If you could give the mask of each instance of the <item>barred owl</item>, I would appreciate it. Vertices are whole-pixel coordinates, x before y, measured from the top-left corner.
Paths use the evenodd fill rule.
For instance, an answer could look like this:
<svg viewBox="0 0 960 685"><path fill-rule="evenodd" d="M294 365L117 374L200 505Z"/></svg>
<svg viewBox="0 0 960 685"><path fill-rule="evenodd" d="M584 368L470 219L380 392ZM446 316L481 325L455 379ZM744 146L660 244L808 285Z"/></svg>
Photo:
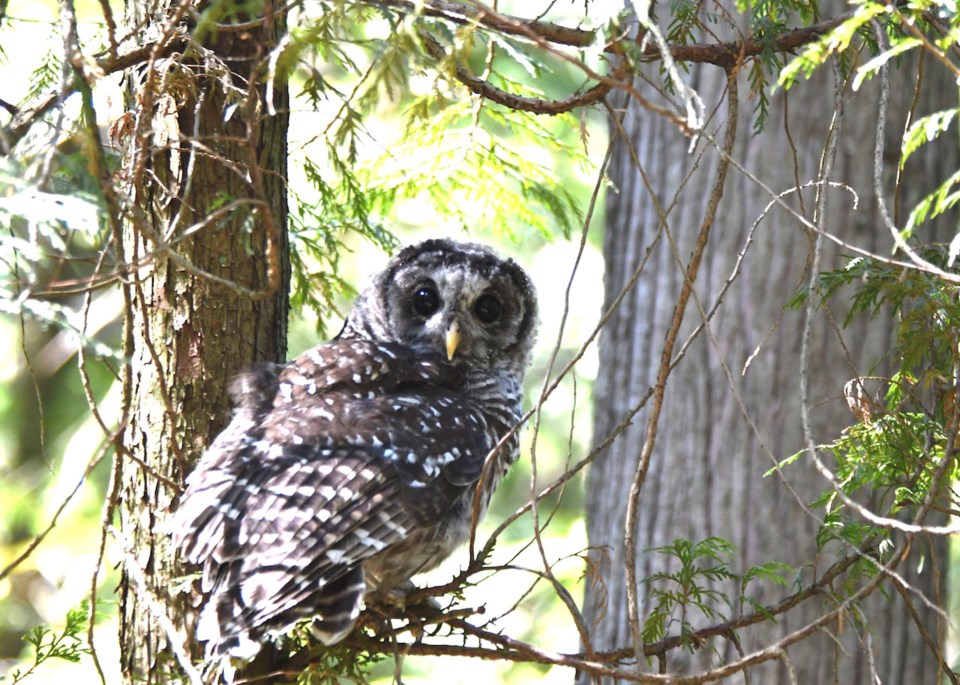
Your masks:
<svg viewBox="0 0 960 685"><path fill-rule="evenodd" d="M185 561L202 566L201 587L207 599L197 625L197 638L205 642L208 658L252 658L268 636L283 632L302 619L312 619L311 631L327 645L341 640L355 626L366 592L400 589L415 574L434 568L468 537L475 490L487 457L520 419L521 387L535 337L537 305L533 286L521 267L480 245L430 239L400 251L360 295L336 338L283 365L262 365L236 378L230 389L235 408L232 421L205 452L191 475L173 521L174 541ZM495 484L519 453L515 430L499 449L482 491L481 509L485 509Z"/></svg>

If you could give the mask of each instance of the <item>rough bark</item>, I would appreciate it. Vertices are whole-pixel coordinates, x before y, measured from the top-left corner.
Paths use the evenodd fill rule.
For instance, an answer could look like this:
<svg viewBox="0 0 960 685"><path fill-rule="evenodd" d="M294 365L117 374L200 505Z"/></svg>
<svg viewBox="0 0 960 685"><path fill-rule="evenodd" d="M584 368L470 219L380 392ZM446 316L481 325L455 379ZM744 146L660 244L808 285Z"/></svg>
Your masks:
<svg viewBox="0 0 960 685"><path fill-rule="evenodd" d="M168 615L192 651L192 625L185 617L187 601L175 579L185 572L176 564L164 525L179 494L178 486L211 438L223 427L228 411L227 381L239 371L257 361L282 359L285 354L289 267L287 255L286 143L288 116L286 87L276 83L273 116L263 106L262 85L247 85L262 79L264 58L284 28L282 15L270 15L271 5L266 3L267 21L241 32L224 30L207 36L207 56L174 54L168 62L156 62L157 86L147 95L146 76L135 86L133 116L144 123L135 131L125 169L139 205L124 234L125 263L141 267L130 274L131 307L126 313L131 376L127 391L131 407L123 441L128 452L122 460L118 506L121 540L127 549L120 592L122 668L125 682L166 683L180 670L171 653L171 636L158 620L158 611ZM179 3L128 3L128 20L143 35L161 35ZM205 217L228 202L253 198L254 203L239 203L215 221L204 222ZM137 150L143 135L148 144ZM172 258L162 251L172 247Z"/></svg>
<svg viewBox="0 0 960 685"><path fill-rule="evenodd" d="M834 557L817 554L814 538L818 523L803 507L829 486L805 459L787 469L784 479L762 475L773 466L765 450L780 460L804 448L799 409L799 366L803 312L783 309L808 274L811 238L786 212L775 208L759 226L739 277L725 297L710 327L716 344L701 335L670 377L655 448L640 501L638 521L638 579L664 569L664 557L644 550L684 537L695 541L719 535L740 547L734 571L774 559L802 569L800 580L807 584L826 569ZM595 443L602 442L654 385L664 337L683 278L677 259L688 262L719 159L711 149L701 161L672 124L630 104L608 176L618 191L609 193L604 248L606 302L612 302L653 245L650 260L602 335L595 407ZM788 650L801 683L869 683L871 652L882 682L936 682L938 666L901 600L874 594L865 605L865 628L853 615ZM590 545L607 548L610 563L602 567L606 597L588 591L585 613L596 650L631 647L624 570L624 510L649 416L646 408L590 469L586 491ZM752 137L751 100L741 101L741 124L734 157L776 193L815 178L833 107L833 80L823 76L775 98L765 132ZM824 227L847 242L886 254L891 240L878 215L871 181L878 101L875 83L855 93L844 90L844 117L833 179L849 184L861 197L855 212L848 193L831 190ZM832 312L820 311L813 330L809 378L816 440L829 441L854 420L842 401L844 381L876 371L892 339L889 321L858 322L843 332L844 349L827 318L841 321L847 312L835 304ZM696 286L697 297L710 309L770 195L743 174L731 171ZM740 634L746 652L768 644L827 611L829 600L815 598L761 628ZM725 112L724 71L712 66L692 66L688 81L718 118L709 126L720 140ZM674 649L666 666L669 673L690 672L737 657L737 647L729 640L716 639L696 656ZM945 539L920 545L941 565L937 576L931 564L919 575L915 559L899 568L911 584L942 602ZM916 66L903 65L893 75L889 140L898 140L917 77ZM955 168L956 158L922 159L905 176L904 201L932 170ZM918 115L950 106L951 87L935 84L927 74ZM654 243L660 221L650 193L666 208L696 164L667 220L676 248L676 257L666 236ZM789 682L781 662L752 671L749 682ZM936 614L913 596L914 603L930 635L943 638ZM773 603L793 589L767 586L750 588L757 601ZM788 199L806 218L813 218L814 189ZM695 301L690 303L680 340L701 320ZM822 270L840 266L836 247L827 243ZM651 609L648 584L641 584L641 622ZM755 434L737 403L738 394L759 431ZM736 599L736 588L721 584L716 586ZM740 93L750 93L742 75ZM699 617L697 628L712 622ZM731 371L732 388L722 365ZM718 606L728 616L737 611ZM895 154L898 141L886 148Z"/></svg>

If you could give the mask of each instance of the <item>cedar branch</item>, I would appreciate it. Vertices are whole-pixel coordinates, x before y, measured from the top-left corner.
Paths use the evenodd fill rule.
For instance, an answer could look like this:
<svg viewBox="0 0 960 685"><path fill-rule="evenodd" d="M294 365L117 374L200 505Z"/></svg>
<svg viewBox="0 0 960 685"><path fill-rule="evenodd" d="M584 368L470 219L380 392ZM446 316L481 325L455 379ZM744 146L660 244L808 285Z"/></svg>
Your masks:
<svg viewBox="0 0 960 685"><path fill-rule="evenodd" d="M422 5L422 14L460 24L473 23L497 33L543 42L565 47L582 48L589 46L597 39L597 32L567 27L550 22L523 19L500 14L478 5L468 5L442 0L432 0ZM789 53L816 40L848 19L849 13L808 26L795 29L764 39L753 37L740 41L670 45L670 53L675 61L693 63L706 63L728 68L735 64L738 58L747 59L758 56L768 50ZM538 113L555 114L598 101L612 87L610 82L598 84L586 92L556 101L523 97L510 94L464 72L462 79L459 65L457 77L472 91L504 105ZM68 88L66 92L52 91L39 96L21 107L9 106L14 115L11 121L0 130L0 156L7 155L37 121L74 91ZM105 74L117 73L186 47L186 39L175 39L164 45L161 54L154 54L158 43L148 43L120 55L101 58L96 61L98 69ZM368 0L367 4L411 14L417 11L415 3L405 0ZM635 58L644 62L658 61L661 57L655 46L648 46ZM627 38L609 42L603 49L608 53L622 55Z"/></svg>

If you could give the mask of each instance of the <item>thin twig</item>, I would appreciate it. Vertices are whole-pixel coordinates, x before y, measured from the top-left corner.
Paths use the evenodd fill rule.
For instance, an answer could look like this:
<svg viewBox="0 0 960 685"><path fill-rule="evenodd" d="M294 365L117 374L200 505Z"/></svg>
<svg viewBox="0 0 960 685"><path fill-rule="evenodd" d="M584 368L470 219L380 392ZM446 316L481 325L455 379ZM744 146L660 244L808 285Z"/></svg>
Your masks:
<svg viewBox="0 0 960 685"><path fill-rule="evenodd" d="M564 293L563 307L557 332L554 337L555 343L548 360L540 395L535 407L531 453L531 465L530 501L534 522L534 535L545 569L547 565L546 553L540 536L541 528L537 503L541 500L538 494L536 448L541 424L543 406L546 401L550 381L561 347L564 333L570 311L573 286L586 246L590 227L611 158L616 145L616 138L611 136L604 158L599 167L580 235L580 240ZM559 592L573 619L582 643L589 655L592 651L589 632L584 624L583 618L569 594L550 572L549 580Z"/></svg>
<svg viewBox="0 0 960 685"><path fill-rule="evenodd" d="M639 463L628 496L624 537L625 549L625 568L628 616L635 654L638 664L642 662L643 648L640 627L639 604L636 562L637 558L636 539L637 513L640 493L644 484L657 434L660 414L663 406L667 380L670 374L673 350L705 249L724 187L727 171L730 165L728 159L736 139L736 128L738 117L738 93L735 69L728 72L728 119L723 149L728 154L721 156L714 185L709 198L705 215L684 278L683 284L665 338L643 445L640 452Z"/></svg>

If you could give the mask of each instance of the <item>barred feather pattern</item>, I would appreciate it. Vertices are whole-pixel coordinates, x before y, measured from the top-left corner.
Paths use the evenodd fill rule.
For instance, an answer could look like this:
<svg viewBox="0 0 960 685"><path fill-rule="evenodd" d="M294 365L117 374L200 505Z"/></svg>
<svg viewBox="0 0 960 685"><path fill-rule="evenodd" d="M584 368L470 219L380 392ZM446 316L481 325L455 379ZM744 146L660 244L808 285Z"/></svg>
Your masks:
<svg viewBox="0 0 960 685"><path fill-rule="evenodd" d="M208 658L253 658L266 638L286 631L301 619L312 619L312 633L329 645L348 635L359 615L365 592L401 587L413 575L438 566L469 534L474 492L487 456L520 419L522 382L534 336L536 302L530 282L519 267L479 246L448 241L429 241L402 251L360 297L339 337L284 365L261 365L236 378L230 389L235 408L231 423L206 451L187 480L187 489L174 518L174 541L186 561L202 567L201 588L207 599L197 625L197 637L206 643ZM484 511L497 482L518 455L518 438L515 431L498 452L480 504ZM470 320L479 294L493 292L502 301L496 322ZM441 303L430 317L410 306L427 281L434 285ZM444 334L457 321L458 353L448 360Z"/></svg>

